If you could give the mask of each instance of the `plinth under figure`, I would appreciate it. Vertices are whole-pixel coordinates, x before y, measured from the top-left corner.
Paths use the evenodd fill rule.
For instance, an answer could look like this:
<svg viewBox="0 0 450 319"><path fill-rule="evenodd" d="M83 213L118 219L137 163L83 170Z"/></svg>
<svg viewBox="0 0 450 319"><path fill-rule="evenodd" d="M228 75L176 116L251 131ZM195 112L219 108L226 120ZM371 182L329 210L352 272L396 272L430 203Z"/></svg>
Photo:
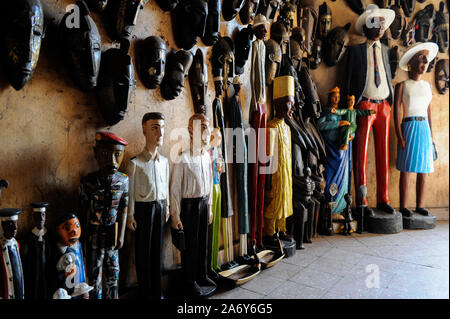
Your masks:
<svg viewBox="0 0 450 319"><path fill-rule="evenodd" d="M1 299L24 299L24 280L22 264L19 250L19 246L15 238L17 230L18 215L22 213L21 209L13 208L0 209L0 295Z"/></svg>
<svg viewBox="0 0 450 319"><path fill-rule="evenodd" d="M265 240L272 245L276 245L274 235L278 229L280 239L289 242L293 240L286 232L286 218L293 214L292 197L292 165L291 142L291 134L289 126L285 123L284 119L292 117L293 108L295 101L295 90L294 79L291 75L274 78L273 95L273 100L275 111L275 117L267 124L269 138L268 145L270 160L271 175L267 175L265 198L264 217L264 228Z"/></svg>
<svg viewBox="0 0 450 319"><path fill-rule="evenodd" d="M56 247L55 258L53 267L56 269L55 280L56 282L53 288L55 289L55 294L58 290L62 289L69 295L73 296L75 291L81 284L86 283L86 274L82 246L79 240L81 235L81 227L80 222L75 215L70 213L62 215L57 221L57 233L59 237ZM85 293L77 298L85 299L89 299L89 294Z"/></svg>
<svg viewBox="0 0 450 319"><path fill-rule="evenodd" d="M211 133L208 118L202 114L195 114L189 118L188 128L190 136L190 147L181 153L173 165L170 181L170 209L173 229L183 229L185 236L185 250L181 252L181 259L183 270L183 286L185 294L189 297L206 297L212 294L218 286L207 275L208 224L212 222L213 217L212 210L212 199L213 173L209 149L210 137Z"/></svg>
<svg viewBox="0 0 450 319"><path fill-rule="evenodd" d="M99 170L89 174L81 179L80 188L81 216L87 221L87 238L86 242L87 262L87 271L89 282L94 288L91 292L91 299L102 299L103 281L105 285L105 299L118 299L119 250L123 245L127 214L129 185L128 176L118 171L124 155L124 150L127 142L114 134L105 132L96 132L96 144L94 148L95 156L99 166Z"/></svg>
<svg viewBox="0 0 450 319"><path fill-rule="evenodd" d="M163 143L165 124L164 115L155 111L144 115L142 119L142 128L145 139L145 146L141 153L131 159L128 164L126 170L129 180L129 205L127 221L128 228L135 232L135 260L139 289L141 298L161 299L162 255L163 233L163 227L170 215L169 208L169 160L158 152Z"/></svg>
<svg viewBox="0 0 450 319"><path fill-rule="evenodd" d="M43 202L31 203L32 213L32 218L35 225L24 241L21 246L21 253L23 257L24 265L24 270L26 299L47 299L48 293L48 289L47 278L49 278L49 268L48 264L51 248L49 244L47 230L45 226L46 218L46 208L49 203Z"/></svg>
<svg viewBox="0 0 450 319"><path fill-rule="evenodd" d="M394 119L398 141L396 166L400 172L400 211L403 216L403 227L411 229L425 229L434 228L436 221L436 217L423 207L426 180L426 176L434 171L433 162L433 141L431 115L432 88L429 83L421 79L422 75L426 72L428 65L437 55L438 47L435 43L427 42L418 44L408 50L400 60L400 68L408 72L409 79L397 84L395 90ZM411 173L417 173L416 192L416 209L414 213L406 207L409 182ZM403 105L403 118L400 116Z"/></svg>

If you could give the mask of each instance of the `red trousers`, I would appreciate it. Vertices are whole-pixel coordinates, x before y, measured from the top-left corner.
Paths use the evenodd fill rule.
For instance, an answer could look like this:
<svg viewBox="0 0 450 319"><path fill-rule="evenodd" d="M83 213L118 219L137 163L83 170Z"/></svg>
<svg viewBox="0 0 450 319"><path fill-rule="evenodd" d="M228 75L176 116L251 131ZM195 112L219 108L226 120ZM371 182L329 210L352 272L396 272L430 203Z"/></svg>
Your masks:
<svg viewBox="0 0 450 319"><path fill-rule="evenodd" d="M361 185L367 185L367 173L366 175L369 139L371 128L374 127L375 152L376 156L377 199L377 203L385 203L389 204L388 181L389 165L389 139L390 117L390 105L384 99L382 103L372 103L368 101L360 101L357 107L362 110L375 110L376 114L358 117L357 124L358 125L355 139L354 158L354 166L355 189L358 194L358 190ZM364 200L365 204L367 204L367 200Z"/></svg>
<svg viewBox="0 0 450 319"><path fill-rule="evenodd" d="M256 155L256 163L249 163L248 179L249 189L249 204L250 226L250 237L251 243L256 237L257 245L262 245L262 234L264 219L263 220L264 198L264 188L266 175L259 172L260 166L264 166L259 163L259 149L266 146L266 130L267 118L266 105L258 102L257 106L257 110L251 114L250 123L251 127L255 130L256 136L256 145L255 149ZM260 128L262 134L263 131L264 136L260 136ZM249 148L249 152L254 151Z"/></svg>

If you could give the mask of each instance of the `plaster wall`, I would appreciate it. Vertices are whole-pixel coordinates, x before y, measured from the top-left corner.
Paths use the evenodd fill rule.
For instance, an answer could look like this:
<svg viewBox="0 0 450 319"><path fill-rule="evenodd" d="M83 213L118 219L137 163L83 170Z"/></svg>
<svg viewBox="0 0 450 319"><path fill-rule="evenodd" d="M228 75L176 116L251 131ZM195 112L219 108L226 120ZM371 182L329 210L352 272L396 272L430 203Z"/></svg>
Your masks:
<svg viewBox="0 0 450 319"><path fill-rule="evenodd" d="M144 143L144 138L141 131L141 117L148 111L160 111L166 115L166 134L162 154L168 154L171 146L176 142L170 140L170 133L176 128L186 127L188 119L194 110L187 79L182 94L173 101L162 100L159 90L147 90L136 74L137 84L125 120L112 127L106 127L97 108L95 93L84 93L75 86L66 70L60 54L58 41L55 34L55 23L59 23L66 6L76 1L65 0L41 0L48 22L47 35L43 42L39 62L33 77L23 90L16 92L6 81L2 69L0 69L0 177L10 181L10 187L4 191L0 207L18 207L24 211L19 220L19 238L33 227L29 203L33 201L48 201L50 205L48 212L48 227L52 228L57 215L67 212L75 212L77 205L77 195L80 178L97 168L93 154L94 136L96 130L110 130L129 142L125 156L124 163L142 150ZM434 87L434 70L423 77L433 85L433 109L432 113L434 137L439 156L435 164L435 172L428 177L426 207L447 207L449 200L449 124L449 95L439 95ZM170 13L162 11L154 0L146 5L138 20L131 43L130 54L134 57L134 45L137 40L156 35L163 37L170 47L177 50L172 33ZM330 69L323 64L317 69L312 71L322 101L325 106L327 93L330 87L340 84L345 74L345 61ZM346 4L344 0L327 1L333 12L333 26L341 26L351 21L351 44L363 42L364 38L357 36L354 27L357 17ZM398 183L399 173L395 167L397 141L392 119L391 124L389 194L393 206L399 207ZM375 161L373 137L371 137L368 165L368 203L375 206ZM240 77L244 84L241 91L244 120L248 126L248 117L250 84L249 79L250 66L247 62L245 73ZM193 54L198 46L203 51L208 67L208 106L213 102L214 94L210 60L211 48L206 46L200 41L192 50ZM169 240L165 240L164 261L165 268L173 267L179 260ZM104 50L114 45L107 33L99 14L91 13L101 33ZM242 27L238 16L234 21L221 23L221 34L230 36ZM132 237L127 230L127 244L121 253L122 263L133 258ZM122 280L132 281L134 277L132 268L122 269ZM413 179L408 206L415 207L415 183ZM399 70L394 84L407 78L406 72ZM438 8L439 1L435 0L416 4L418 11L431 1ZM400 57L407 48L400 45ZM439 58L448 58L448 54L439 54ZM323 1L315 1L316 9Z"/></svg>

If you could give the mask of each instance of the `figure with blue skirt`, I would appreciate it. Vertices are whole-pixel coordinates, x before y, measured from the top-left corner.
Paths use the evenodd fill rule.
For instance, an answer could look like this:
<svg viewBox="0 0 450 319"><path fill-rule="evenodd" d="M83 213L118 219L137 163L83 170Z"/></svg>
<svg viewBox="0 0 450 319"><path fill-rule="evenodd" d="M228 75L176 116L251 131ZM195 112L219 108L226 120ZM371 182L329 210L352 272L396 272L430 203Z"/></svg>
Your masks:
<svg viewBox="0 0 450 319"><path fill-rule="evenodd" d="M409 79L397 84L395 88L394 116L396 133L398 140L396 168L400 171L400 211L404 217L410 217L414 214L406 207L407 201L407 191L409 187L410 173L417 173L416 194L416 213L426 216L431 216L430 212L423 207L426 174L434 172L433 161L434 145L433 141L431 117L431 109L432 91L429 83L421 79L422 75L426 72L428 65L437 55L438 47L435 43L434 42L419 43L408 50L401 59L399 65L401 69L407 71ZM401 113L403 105L403 118Z"/></svg>

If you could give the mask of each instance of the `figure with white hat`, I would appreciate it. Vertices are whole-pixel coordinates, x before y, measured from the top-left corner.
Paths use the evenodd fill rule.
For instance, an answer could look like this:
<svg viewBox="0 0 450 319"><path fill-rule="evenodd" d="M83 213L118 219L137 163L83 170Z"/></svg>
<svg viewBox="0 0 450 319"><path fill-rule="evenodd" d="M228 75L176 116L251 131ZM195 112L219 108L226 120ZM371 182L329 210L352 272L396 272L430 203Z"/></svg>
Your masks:
<svg viewBox="0 0 450 319"><path fill-rule="evenodd" d="M409 187L410 173L417 173L416 193L416 213L425 216L431 216L430 212L423 207L426 176L434 171L433 164L433 149L434 145L432 132L431 111L432 92L430 83L421 79L422 75L426 72L429 62L435 58L439 49L435 43L427 42L425 43L418 43L407 51L400 60L399 65L401 69L408 72L408 80L398 83L395 88L394 117L396 134L398 139L396 168L400 171L400 211L404 217L413 217L413 212L406 207L407 201L407 192ZM400 116L403 105L403 118Z"/></svg>
<svg viewBox="0 0 450 319"><path fill-rule="evenodd" d="M259 148L265 146L265 133L260 135L260 129L265 129L267 122L266 97L265 84L266 79L265 72L265 68L266 50L264 42L267 34L267 30L269 23L264 15L258 14L255 18L252 27L256 38L253 42L252 47L251 70L250 78L251 90L250 116L249 118L250 126L255 130L256 136L256 148L250 150L249 157L249 198L251 198L249 203L250 225L250 237L251 241L256 238L257 244L261 250L265 250L262 246L263 212L264 204L264 188L265 174L261 174L260 169L261 164L259 161Z"/></svg>
<svg viewBox="0 0 450 319"><path fill-rule="evenodd" d="M380 9L375 5L369 5L364 13L359 16L356 23L356 31L367 38L366 42L349 48L347 65L348 69L345 85L345 97L354 95L357 109L364 110L372 110L377 112L369 116L358 117L357 124L358 129L355 140L355 189L367 184L367 176L366 171L369 140L370 132L373 126L375 141L377 188L377 210L390 214L395 215L395 211L390 204L388 191L389 151L389 138L390 110L393 99L392 77L389 62L388 47L380 42L386 30L395 18L394 10L387 9ZM368 215L374 216L372 210L368 208Z"/></svg>
<svg viewBox="0 0 450 319"><path fill-rule="evenodd" d="M21 259L19 251L19 246L15 238L17 230L18 215L22 213L21 209L13 208L8 208L4 209L0 209L0 299L24 299L24 279Z"/></svg>

